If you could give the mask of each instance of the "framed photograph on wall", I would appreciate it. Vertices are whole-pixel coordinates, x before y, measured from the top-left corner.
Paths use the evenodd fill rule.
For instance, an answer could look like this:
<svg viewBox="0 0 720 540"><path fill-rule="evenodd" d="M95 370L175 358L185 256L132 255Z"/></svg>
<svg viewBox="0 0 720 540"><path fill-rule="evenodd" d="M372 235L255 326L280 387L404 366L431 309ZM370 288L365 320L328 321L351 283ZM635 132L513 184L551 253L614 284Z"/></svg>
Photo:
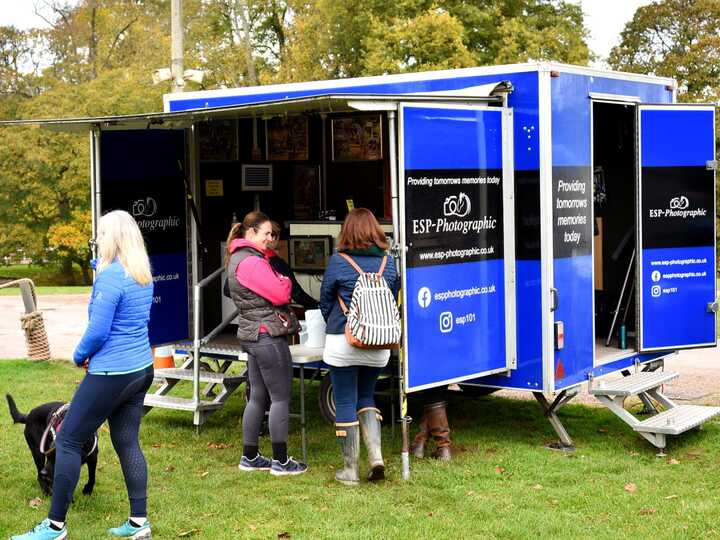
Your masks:
<svg viewBox="0 0 720 540"><path fill-rule="evenodd" d="M266 121L266 151L268 160L304 161L308 159L308 118L303 116L276 117Z"/></svg>
<svg viewBox="0 0 720 540"><path fill-rule="evenodd" d="M310 235L306 236L291 236L289 240L289 265L295 271L306 273L323 273L327 264L328 260L332 252L332 237L321 235Z"/></svg>
<svg viewBox="0 0 720 540"><path fill-rule="evenodd" d="M202 161L233 161L238 160L238 152L237 123L233 120L214 120L210 122L203 122L199 124L198 144L199 150L199 159Z"/></svg>
<svg viewBox="0 0 720 540"><path fill-rule="evenodd" d="M356 115L352 116L332 118L332 153L333 161L339 162L348 161L368 161L381 160L383 156L382 141L382 122L381 115Z"/></svg>

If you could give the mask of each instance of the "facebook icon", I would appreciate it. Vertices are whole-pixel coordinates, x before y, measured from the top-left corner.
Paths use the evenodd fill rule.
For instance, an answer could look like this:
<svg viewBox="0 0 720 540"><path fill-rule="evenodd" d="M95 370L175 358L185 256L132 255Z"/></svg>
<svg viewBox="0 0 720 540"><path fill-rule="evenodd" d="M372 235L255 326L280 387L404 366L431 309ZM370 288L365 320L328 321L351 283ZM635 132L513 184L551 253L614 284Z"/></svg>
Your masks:
<svg viewBox="0 0 720 540"><path fill-rule="evenodd" d="M431 301L431 290L427 287L422 287L418 292L417 300L419 305L423 308L427 308Z"/></svg>

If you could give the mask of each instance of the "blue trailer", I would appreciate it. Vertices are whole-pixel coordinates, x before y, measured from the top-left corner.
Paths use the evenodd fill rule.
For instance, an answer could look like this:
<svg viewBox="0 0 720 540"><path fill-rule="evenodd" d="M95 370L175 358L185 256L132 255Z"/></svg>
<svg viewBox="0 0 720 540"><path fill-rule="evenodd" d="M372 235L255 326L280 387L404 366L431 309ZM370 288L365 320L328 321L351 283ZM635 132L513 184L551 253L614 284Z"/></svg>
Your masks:
<svg viewBox="0 0 720 540"><path fill-rule="evenodd" d="M323 249L321 238L333 235L346 201L371 208L385 219L402 271L403 346L400 355L401 417L406 418L406 397L416 391L454 383L532 392L559 435L561 448L573 446L556 412L584 385L652 444L663 450L667 437L697 426L720 412L719 408L676 405L661 392L662 385L678 375L663 371L663 359L681 349L716 346L717 310L715 230L715 106L676 104L677 83L671 79L549 63L530 63L421 73L172 94L164 96L164 113L45 122L50 128L91 130L93 217L113 208L132 210L146 234L156 277L151 336L155 344L190 340L194 400L182 406L195 412L196 425L203 420L198 357L213 352L238 355L231 340L218 344L222 329L235 314L221 315L218 297L219 243L235 215L259 206L291 227L290 247ZM628 395L638 395L656 414L641 421L622 407ZM318 281L311 266L296 265L311 292Z"/></svg>

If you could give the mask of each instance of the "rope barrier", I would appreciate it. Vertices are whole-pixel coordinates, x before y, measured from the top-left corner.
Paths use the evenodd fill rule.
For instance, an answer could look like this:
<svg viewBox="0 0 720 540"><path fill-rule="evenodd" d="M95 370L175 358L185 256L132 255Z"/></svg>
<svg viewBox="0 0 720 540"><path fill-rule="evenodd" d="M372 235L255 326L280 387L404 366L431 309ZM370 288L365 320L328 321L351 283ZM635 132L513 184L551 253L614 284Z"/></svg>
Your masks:
<svg viewBox="0 0 720 540"><path fill-rule="evenodd" d="M21 327L25 334L25 338L27 351L27 357L31 360L45 360L50 359L50 351L47 334L43 319L42 312L37 309L37 296L34 284L32 280L27 278L17 279L0 285L0 289L16 286L20 288L26 308L26 313L20 316Z"/></svg>

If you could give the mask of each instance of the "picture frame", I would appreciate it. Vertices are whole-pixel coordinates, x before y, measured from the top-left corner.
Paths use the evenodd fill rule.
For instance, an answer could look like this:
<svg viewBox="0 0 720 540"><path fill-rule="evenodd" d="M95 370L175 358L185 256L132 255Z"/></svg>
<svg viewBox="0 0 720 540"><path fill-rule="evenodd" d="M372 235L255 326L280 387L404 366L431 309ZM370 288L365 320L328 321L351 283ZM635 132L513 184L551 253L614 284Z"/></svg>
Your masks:
<svg viewBox="0 0 720 540"><path fill-rule="evenodd" d="M198 125L198 149L200 161L234 161L238 160L238 140L237 123L233 120L214 120L211 122L203 122Z"/></svg>
<svg viewBox="0 0 720 540"><path fill-rule="evenodd" d="M382 117L378 114L371 115L359 115L336 117L331 119L332 141L332 158L334 162L375 161L383 159L382 130Z"/></svg>
<svg viewBox="0 0 720 540"><path fill-rule="evenodd" d="M291 236L288 243L289 261L289 265L293 270L298 272L315 274L324 272L332 252L333 241L331 236L319 235L308 235L306 236Z"/></svg>
<svg viewBox="0 0 720 540"><path fill-rule="evenodd" d="M309 160L308 121L307 116L295 115L296 116L277 117L266 120L266 154L268 160L287 161L305 161Z"/></svg>

